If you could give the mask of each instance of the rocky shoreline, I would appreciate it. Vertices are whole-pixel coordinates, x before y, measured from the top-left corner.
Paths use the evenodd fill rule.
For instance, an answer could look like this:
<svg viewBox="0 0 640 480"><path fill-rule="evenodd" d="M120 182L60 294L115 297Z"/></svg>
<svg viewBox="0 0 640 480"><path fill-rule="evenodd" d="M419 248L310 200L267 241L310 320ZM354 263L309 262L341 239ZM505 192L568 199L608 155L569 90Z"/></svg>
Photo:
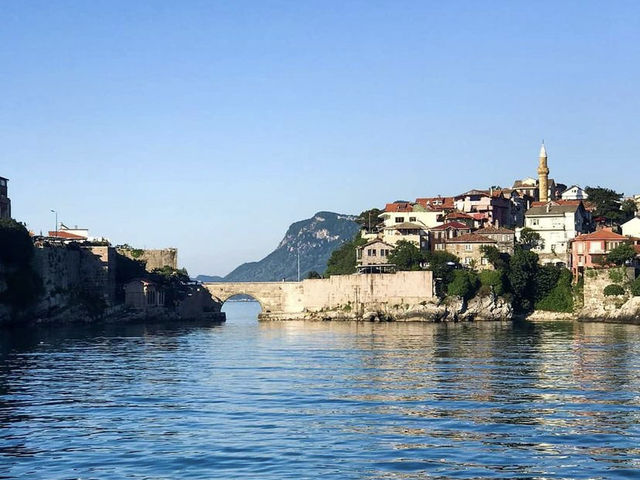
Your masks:
<svg viewBox="0 0 640 480"><path fill-rule="evenodd" d="M348 305L342 305L335 308L316 311L307 311L294 314L288 313L261 313L258 319L268 321L282 321L297 320L320 321L353 321L376 322L432 322L493 321L507 321L512 320L514 316L513 309L510 303L499 297L492 297L488 296L473 299L468 302L448 299L444 301L422 302L418 304L405 304L401 305L375 304L364 305L357 310Z"/></svg>

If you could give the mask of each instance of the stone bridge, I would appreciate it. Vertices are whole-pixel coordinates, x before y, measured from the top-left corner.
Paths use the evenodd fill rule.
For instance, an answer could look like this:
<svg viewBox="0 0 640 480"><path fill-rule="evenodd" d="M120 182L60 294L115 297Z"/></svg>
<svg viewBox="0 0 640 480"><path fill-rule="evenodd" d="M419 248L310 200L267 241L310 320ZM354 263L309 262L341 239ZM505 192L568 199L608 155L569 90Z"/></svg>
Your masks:
<svg viewBox="0 0 640 480"><path fill-rule="evenodd" d="M297 313L303 311L303 291L302 282L210 282L203 284L215 299L223 303L233 296L242 294L249 295L259 302L262 308L263 313Z"/></svg>
<svg viewBox="0 0 640 480"><path fill-rule="evenodd" d="M261 318L284 318L288 315L295 319L305 312L319 312L329 310L356 310L379 309L389 305L417 305L432 299L433 295L432 271L418 271L416 272L398 272L394 274L365 274L332 276L327 279L306 279L300 282L212 282L203 284L214 298L222 303L233 296L241 294L249 295L257 300L262 308Z"/></svg>

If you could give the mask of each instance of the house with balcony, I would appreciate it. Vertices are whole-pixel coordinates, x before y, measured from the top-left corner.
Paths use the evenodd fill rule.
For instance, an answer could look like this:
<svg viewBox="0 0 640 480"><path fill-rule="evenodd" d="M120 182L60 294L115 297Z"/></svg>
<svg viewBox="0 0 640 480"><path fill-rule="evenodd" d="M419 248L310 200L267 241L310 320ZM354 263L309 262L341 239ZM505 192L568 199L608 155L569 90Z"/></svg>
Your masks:
<svg viewBox="0 0 640 480"><path fill-rule="evenodd" d="M446 251L455 255L459 258L462 264L468 267L482 270L493 269L493 267L485 256L483 251L483 247L488 246L497 246L497 242L487 237L473 233L458 236L448 240L444 247Z"/></svg>
<svg viewBox="0 0 640 480"><path fill-rule="evenodd" d="M0 219L11 219L11 202L8 196L8 179L0 176Z"/></svg>
<svg viewBox="0 0 640 480"><path fill-rule="evenodd" d="M591 227L590 218L581 201L551 201L544 204L535 203L525 214L525 227L537 232L541 236L542 244L533 250L539 255L541 264L548 264L569 265L569 242L582 233L588 233ZM522 229L517 229L515 234L518 238Z"/></svg>
<svg viewBox="0 0 640 480"><path fill-rule="evenodd" d="M385 242L381 238L376 238L357 248L356 255L357 269L359 273L390 273L395 271L395 265L389 263L388 258L390 254L394 250L395 246Z"/></svg>
<svg viewBox="0 0 640 480"><path fill-rule="evenodd" d="M633 246L634 240L629 237L615 233L609 228L604 228L595 232L586 234L579 235L571 241L571 269L575 279L582 275L587 268L600 268L607 265L606 256L615 248L623 244L628 244Z"/></svg>
<svg viewBox="0 0 640 480"><path fill-rule="evenodd" d="M425 207L419 203L406 202L402 201L398 201L386 205L384 211L380 216L383 221L385 227L391 227L398 224L407 223L413 223L420 224L427 229L444 223L444 219L446 212L444 208L434 207L429 206Z"/></svg>

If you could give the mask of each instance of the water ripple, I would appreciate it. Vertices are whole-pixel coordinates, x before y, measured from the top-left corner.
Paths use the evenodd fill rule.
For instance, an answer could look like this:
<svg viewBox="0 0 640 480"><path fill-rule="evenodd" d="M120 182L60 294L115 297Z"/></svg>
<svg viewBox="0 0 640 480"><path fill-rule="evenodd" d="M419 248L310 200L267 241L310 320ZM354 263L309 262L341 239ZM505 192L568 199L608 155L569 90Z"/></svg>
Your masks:
<svg viewBox="0 0 640 480"><path fill-rule="evenodd" d="M251 478L270 479L333 478L337 479L500 478L640 478L640 327L586 324L458 324L256 323L255 304L228 303L229 321L223 326L173 325L90 326L3 332L0 342L0 478L13 479L170 479Z"/></svg>

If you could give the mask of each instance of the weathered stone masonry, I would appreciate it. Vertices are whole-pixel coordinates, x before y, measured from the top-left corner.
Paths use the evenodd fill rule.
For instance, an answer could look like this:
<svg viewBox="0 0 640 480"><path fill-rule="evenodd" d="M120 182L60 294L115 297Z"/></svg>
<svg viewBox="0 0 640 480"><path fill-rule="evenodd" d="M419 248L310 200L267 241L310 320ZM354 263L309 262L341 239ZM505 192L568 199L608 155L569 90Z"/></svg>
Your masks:
<svg viewBox="0 0 640 480"><path fill-rule="evenodd" d="M333 276L327 279L310 279L299 282L262 282L208 283L204 284L213 297L223 302L234 295L243 294L251 295L261 304L263 311L263 318L289 314L298 317L305 312L318 312L326 310L346 309L358 311L374 310L396 305L414 305L433 300L433 286L432 271L419 271L417 272L399 272L395 274L369 274Z"/></svg>

